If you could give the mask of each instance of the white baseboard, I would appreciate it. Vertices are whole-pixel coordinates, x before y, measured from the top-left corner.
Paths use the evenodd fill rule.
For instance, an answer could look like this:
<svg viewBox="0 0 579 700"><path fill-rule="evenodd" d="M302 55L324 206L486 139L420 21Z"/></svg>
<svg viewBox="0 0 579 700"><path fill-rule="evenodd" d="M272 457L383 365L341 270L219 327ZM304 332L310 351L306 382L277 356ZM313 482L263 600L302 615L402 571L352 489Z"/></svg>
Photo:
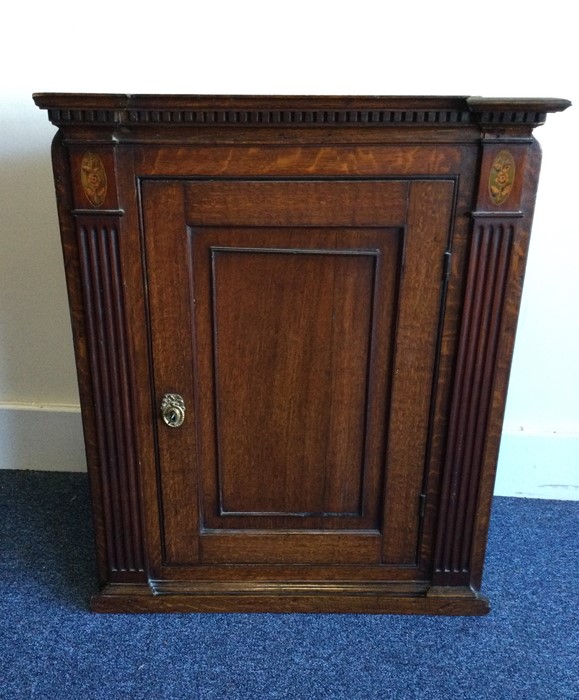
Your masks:
<svg viewBox="0 0 579 700"><path fill-rule="evenodd" d="M549 432L511 431L507 429L503 432L494 493L499 496L505 496L565 500L579 500L579 434L563 434L555 431Z"/></svg>
<svg viewBox="0 0 579 700"><path fill-rule="evenodd" d="M0 405L0 469L78 472L86 471L86 465L80 411L79 406L65 406L4 403Z"/></svg>
<svg viewBox="0 0 579 700"><path fill-rule="evenodd" d="M10 469L79 472L86 471L86 464L79 406L41 406L26 404L0 404L0 469ZM503 433L494 495L504 496L570 500L579 500L579 434L566 434L507 430Z"/></svg>

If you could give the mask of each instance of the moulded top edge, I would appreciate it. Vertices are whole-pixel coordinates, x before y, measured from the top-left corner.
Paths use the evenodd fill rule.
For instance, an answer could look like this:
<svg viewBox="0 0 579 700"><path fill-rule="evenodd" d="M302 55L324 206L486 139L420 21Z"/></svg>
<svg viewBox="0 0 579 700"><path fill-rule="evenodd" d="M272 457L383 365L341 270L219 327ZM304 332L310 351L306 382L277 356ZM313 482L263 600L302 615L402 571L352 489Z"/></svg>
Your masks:
<svg viewBox="0 0 579 700"><path fill-rule="evenodd" d="M571 102L553 98L543 99L413 96L303 96L145 95L54 93L40 93L33 96L38 107L48 110L49 121L62 128L89 127L130 130L152 127L165 130L170 127L194 127L243 128L275 127L286 129L317 127L341 128L356 127L379 127L458 128L476 125L485 129L514 129L525 134L545 121L547 113L564 110Z"/></svg>
<svg viewBox="0 0 579 700"><path fill-rule="evenodd" d="M331 95L253 95L141 94L71 93L51 93L34 93L33 98L38 107L45 109L102 109L125 110L144 108L153 109L297 109L381 109L456 110L477 112L486 111L506 111L533 110L539 112L555 112L564 110L571 104L568 100L556 98L496 98L453 96L419 96L405 95L391 96L349 95L345 96Z"/></svg>
<svg viewBox="0 0 579 700"><path fill-rule="evenodd" d="M470 110L474 112L501 111L520 111L522 110L549 113L562 111L571 106L570 100L559 98L496 98L474 97L475 96L466 98L466 102Z"/></svg>

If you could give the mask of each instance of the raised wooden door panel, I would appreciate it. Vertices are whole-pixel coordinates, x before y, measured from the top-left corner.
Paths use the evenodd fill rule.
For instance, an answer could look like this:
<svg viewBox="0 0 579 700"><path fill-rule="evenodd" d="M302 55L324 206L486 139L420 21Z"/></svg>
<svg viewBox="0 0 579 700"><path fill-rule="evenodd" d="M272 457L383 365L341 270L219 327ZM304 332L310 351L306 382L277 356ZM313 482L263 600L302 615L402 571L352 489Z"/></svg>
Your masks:
<svg viewBox="0 0 579 700"><path fill-rule="evenodd" d="M155 420L161 543L157 576L170 569L228 564L247 565L360 565L416 568L419 543L420 497L426 460L438 330L443 288L443 258L449 241L453 181L305 180L146 180L141 183L155 404L167 393L180 393L186 404L186 421L177 429Z"/></svg>

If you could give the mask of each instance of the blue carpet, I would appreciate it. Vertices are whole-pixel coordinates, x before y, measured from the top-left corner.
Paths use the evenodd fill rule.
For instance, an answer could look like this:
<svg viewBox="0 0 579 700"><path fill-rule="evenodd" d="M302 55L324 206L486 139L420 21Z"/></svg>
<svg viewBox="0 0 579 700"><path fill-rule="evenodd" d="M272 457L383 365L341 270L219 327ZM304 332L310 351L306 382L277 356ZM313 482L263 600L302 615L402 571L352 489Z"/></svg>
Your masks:
<svg viewBox="0 0 579 700"><path fill-rule="evenodd" d="M95 589L94 562L86 476L78 474L0 471L0 699L38 698L44 700L142 700L170 698L205 700L270 699L339 700L408 699L499 700L509 699L542 700L579 699L579 504L572 502L495 498L484 587L491 600L493 611L484 618L459 618L347 615L192 614L188 615L98 615L88 612L87 599Z"/></svg>

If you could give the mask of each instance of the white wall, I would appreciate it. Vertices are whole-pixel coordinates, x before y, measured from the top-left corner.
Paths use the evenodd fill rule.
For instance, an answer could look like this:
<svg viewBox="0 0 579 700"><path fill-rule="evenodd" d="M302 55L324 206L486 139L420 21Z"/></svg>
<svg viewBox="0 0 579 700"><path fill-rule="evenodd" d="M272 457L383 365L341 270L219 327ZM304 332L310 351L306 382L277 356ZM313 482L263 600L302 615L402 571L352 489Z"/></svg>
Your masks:
<svg viewBox="0 0 579 700"><path fill-rule="evenodd" d="M578 497L579 485L579 231L576 217L579 108L576 73L579 58L570 2L531 3L521 0L490 4L457 1L392 3L376 2L257 1L200 3L167 1L152 5L116 0L87 3L56 1L49 3L10 3L2 12L0 104L0 468L83 469L76 384L50 167L50 141L55 130L30 100L32 91L341 94L451 94L497 96L555 96L574 100L577 106L550 118L536 133L544 148L544 161L499 467L497 493L555 497Z"/></svg>

